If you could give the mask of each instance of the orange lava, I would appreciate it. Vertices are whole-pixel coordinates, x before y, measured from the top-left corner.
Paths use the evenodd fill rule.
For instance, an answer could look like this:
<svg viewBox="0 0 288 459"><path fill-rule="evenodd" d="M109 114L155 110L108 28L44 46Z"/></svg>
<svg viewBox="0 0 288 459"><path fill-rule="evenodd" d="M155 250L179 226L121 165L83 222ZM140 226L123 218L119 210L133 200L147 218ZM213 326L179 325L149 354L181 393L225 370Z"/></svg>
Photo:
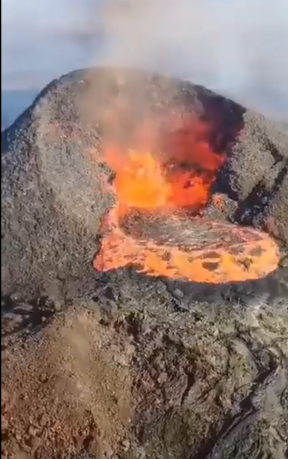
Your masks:
<svg viewBox="0 0 288 459"><path fill-rule="evenodd" d="M180 126L170 127L171 134L167 135L160 142L150 123L148 132L146 124L138 131L130 148L106 145L103 152L108 165L115 173L113 188L117 200L115 206L102 222L101 231L102 238L101 248L94 261L94 268L99 271L105 271L133 265L136 271L151 275L211 284L251 280L263 277L277 269L279 259L277 245L268 235L259 231L226 223L212 222L199 215L211 198L211 188L220 169L226 158L212 151L207 141L208 127L192 118L181 121ZM131 231L125 228L125 221L133 222ZM135 208L138 214L134 219ZM162 220L168 223L162 226Z"/></svg>
<svg viewBox="0 0 288 459"><path fill-rule="evenodd" d="M113 209L109 214L105 222L106 233L102 241L101 249L94 261L94 268L99 271L105 271L127 266L133 266L139 272L154 276L160 276L182 280L213 284L244 281L262 278L278 267L278 255L276 243L267 235L254 229L241 227L226 223L214 222L209 222L208 227L206 221L200 217L195 217L191 229L186 229L186 236L189 242L186 246L173 241L173 245L168 241L160 244L152 238L147 237L145 241L140 241L126 234L118 223L117 209ZM171 216L171 220L178 221L181 232L181 216ZM199 231L201 236L201 243L192 240L199 237ZM177 233L173 239L177 239Z"/></svg>

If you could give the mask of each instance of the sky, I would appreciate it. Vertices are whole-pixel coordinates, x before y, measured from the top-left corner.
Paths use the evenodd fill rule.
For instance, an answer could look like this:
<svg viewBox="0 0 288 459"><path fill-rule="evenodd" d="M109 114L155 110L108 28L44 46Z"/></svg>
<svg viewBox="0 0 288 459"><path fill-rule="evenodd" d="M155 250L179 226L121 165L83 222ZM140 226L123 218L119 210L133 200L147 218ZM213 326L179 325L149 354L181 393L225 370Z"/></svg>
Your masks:
<svg viewBox="0 0 288 459"><path fill-rule="evenodd" d="M229 96L247 106L274 117L288 121L288 0L2 0L2 91L16 89L38 91L52 79L77 68L104 64L137 66L183 77Z"/></svg>

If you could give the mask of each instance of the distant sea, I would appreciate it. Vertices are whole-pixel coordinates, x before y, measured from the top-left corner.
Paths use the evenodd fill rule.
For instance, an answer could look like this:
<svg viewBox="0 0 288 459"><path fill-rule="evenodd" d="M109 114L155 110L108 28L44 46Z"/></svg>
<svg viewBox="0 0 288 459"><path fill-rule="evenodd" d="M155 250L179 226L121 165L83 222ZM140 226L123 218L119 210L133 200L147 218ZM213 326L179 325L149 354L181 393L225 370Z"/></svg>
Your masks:
<svg viewBox="0 0 288 459"><path fill-rule="evenodd" d="M39 92L38 90L33 91L23 90L2 90L1 93L2 102L1 103L1 131L5 129L11 125L22 112L30 106Z"/></svg>
<svg viewBox="0 0 288 459"><path fill-rule="evenodd" d="M1 131L2 131L11 125L23 111L27 109L31 104L39 93L40 89L38 90L2 90L1 93L2 100L1 107ZM281 122L281 120L278 120L279 124L288 132L288 121Z"/></svg>

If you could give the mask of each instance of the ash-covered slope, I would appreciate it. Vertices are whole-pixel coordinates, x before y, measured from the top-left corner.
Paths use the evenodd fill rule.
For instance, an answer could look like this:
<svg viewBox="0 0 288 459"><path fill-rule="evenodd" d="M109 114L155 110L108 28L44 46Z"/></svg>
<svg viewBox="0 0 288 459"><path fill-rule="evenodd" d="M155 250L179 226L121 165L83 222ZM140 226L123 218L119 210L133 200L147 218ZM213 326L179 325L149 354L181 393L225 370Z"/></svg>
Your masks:
<svg viewBox="0 0 288 459"><path fill-rule="evenodd" d="M288 276L284 258L281 268L272 276L261 281L232 285L215 286L148 277L127 268L95 274L92 262L99 243L98 238L101 217L111 208L114 198L107 185L113 176L101 157L102 139L112 134L106 117L120 92L129 105L130 120L123 116L121 137L130 136L142 116L143 106L156 116L167 115L171 111L196 113L207 121L210 127L209 141L214 150L227 154L227 162L216 181L215 190L225 194L220 211L212 200L205 212L214 219L238 221L266 228L278 238L287 257L287 135L272 123L230 101L191 84L137 71L96 69L74 72L50 84L39 96L35 102L2 136L2 294L7 295L2 301L2 361L1 388L3 457L62 457L76 459L104 457L130 459L157 458L234 459L283 458L287 456L288 406L287 384Z"/></svg>
<svg viewBox="0 0 288 459"><path fill-rule="evenodd" d="M262 458L281 459L287 457L288 424L287 309L284 303L272 307L258 299L254 308L232 307L231 301L215 300L213 306L201 303L188 310L181 309L181 296L175 292L174 303L168 290L160 279L147 279L145 286L134 279L133 285L121 283L121 290L117 292L117 281L111 278L94 301L64 307L61 311L49 301L36 304L19 303L14 305L14 313L2 319L1 424L3 457L94 459L119 457L125 459L156 458L187 459L255 459Z"/></svg>
<svg viewBox="0 0 288 459"><path fill-rule="evenodd" d="M18 292L25 296L46 295L74 297L93 286L95 277L91 263L98 248L97 235L101 218L111 206L113 199L109 192L103 192L101 181L108 180L111 172L101 161L101 143L103 136L107 135L107 110L116 96L122 94L131 109L131 118L123 127L124 136L131 132L133 125L142 117L141 106L147 109L156 116L177 110L183 113L195 113L212 126L209 140L214 150L225 153L228 159L214 187L227 194L228 204L223 214L230 220L267 228L287 245L288 241L288 176L287 171L288 149L288 135L276 125L265 118L203 88L190 83L133 70L98 69L73 72L54 81L42 91L33 104L11 127L2 133L2 295Z"/></svg>

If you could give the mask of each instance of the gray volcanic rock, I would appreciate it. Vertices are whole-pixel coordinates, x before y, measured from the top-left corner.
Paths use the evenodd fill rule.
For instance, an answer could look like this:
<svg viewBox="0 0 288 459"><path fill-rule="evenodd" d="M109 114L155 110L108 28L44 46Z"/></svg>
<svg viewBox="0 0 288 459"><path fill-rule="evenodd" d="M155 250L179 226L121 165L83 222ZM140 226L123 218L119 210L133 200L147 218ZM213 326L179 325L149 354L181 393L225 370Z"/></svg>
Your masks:
<svg viewBox="0 0 288 459"><path fill-rule="evenodd" d="M108 135L117 135L117 139L126 142L143 116L143 108L157 117L172 112L195 113L210 124L209 141L214 150L227 155L227 162L216 181L214 190L225 194L223 214L210 202L206 215L266 228L276 236L287 257L287 134L271 122L218 95L190 83L130 70L97 69L71 73L50 84L38 97L34 103L2 136L2 296L1 313L2 353L1 392L2 423L1 428L3 457L88 458L111 457L127 459L158 458L231 459L286 458L288 453L288 307L288 271L285 259L277 272L263 280L233 285L211 286L144 276L129 268L103 273L93 272L92 261L99 244L98 233L101 219L114 202L105 185L113 176L101 157L102 140ZM119 93L128 103L130 117L121 117L122 129L114 133L107 121Z"/></svg>
<svg viewBox="0 0 288 459"><path fill-rule="evenodd" d="M174 291L174 305L171 296L162 280L152 279L146 280L145 288L135 278L133 285L122 283L117 295L116 279L109 278L94 302L68 306L57 312L51 303L35 305L15 304L14 313L2 319L2 362L1 381L2 449L3 457L17 457L77 458L122 457L126 459L152 458L195 459L256 459L260 458L283 459L288 456L288 352L287 341L288 323L287 302L272 307L258 298L253 308L231 307L232 303L215 299L213 306L203 303L186 310L180 309L181 299L179 292ZM120 311L112 312L116 303Z"/></svg>
<svg viewBox="0 0 288 459"><path fill-rule="evenodd" d="M81 96L81 71L51 83L38 97L32 106L15 122L13 126L2 134L2 290L4 294L21 290L21 294L30 296L47 293L53 296L63 296L68 289L77 291L77 282L81 282L81 289L94 276L91 263L97 248L97 232L101 216L107 211L109 203L108 194L104 196L100 189L99 174L103 168L82 153L92 147L97 149L99 142L96 131L88 126L82 126L79 120L77 97Z"/></svg>
<svg viewBox="0 0 288 459"><path fill-rule="evenodd" d="M133 127L143 115L143 107L155 116L179 110L183 113L195 113L212 126L209 141L215 150L226 154L228 158L226 165L219 175L216 188L226 194L230 204L227 208L226 219L268 228L287 245L288 241L287 223L288 219L288 188L287 169L288 135L274 124L234 103L201 87L169 78L134 70L98 69L76 71L55 80L42 91L29 109L21 115L11 127L2 133L2 295L20 293L27 297L47 294L55 297L73 297L94 286L95 276L92 266L93 257L98 248L97 235L101 219L112 204L112 196L103 190L101 179L111 173L101 161L101 143L103 138L110 134L105 116L119 94L128 102L131 120L123 119L122 139L133 131Z"/></svg>
<svg viewBox="0 0 288 459"><path fill-rule="evenodd" d="M267 228L276 236L282 237L287 246L288 240L287 217L288 201L288 136L287 131L281 130L279 126L261 116L247 110L243 117L244 125L232 149L232 154L228 161L227 168L229 172L229 183L237 198L239 205L235 217L236 221Z"/></svg>

